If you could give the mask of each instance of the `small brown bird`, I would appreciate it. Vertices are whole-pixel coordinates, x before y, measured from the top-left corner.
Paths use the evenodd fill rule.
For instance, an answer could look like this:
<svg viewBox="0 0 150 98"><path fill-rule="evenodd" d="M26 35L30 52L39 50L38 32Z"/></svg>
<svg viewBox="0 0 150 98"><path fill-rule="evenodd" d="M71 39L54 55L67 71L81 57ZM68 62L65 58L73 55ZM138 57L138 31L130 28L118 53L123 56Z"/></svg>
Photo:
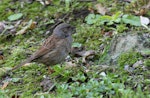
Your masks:
<svg viewBox="0 0 150 98"><path fill-rule="evenodd" d="M14 67L12 70L14 70L18 68L27 63L31 63L29 62L33 61L37 62L42 63L48 66L54 65L62 62L66 57L71 50L72 40L71 34L75 33L75 27L73 27L70 25L66 23L62 23L60 24L53 30L53 34L46 39L46 40L40 48L33 54L32 54L30 58L29 58L24 62L19 65Z"/></svg>

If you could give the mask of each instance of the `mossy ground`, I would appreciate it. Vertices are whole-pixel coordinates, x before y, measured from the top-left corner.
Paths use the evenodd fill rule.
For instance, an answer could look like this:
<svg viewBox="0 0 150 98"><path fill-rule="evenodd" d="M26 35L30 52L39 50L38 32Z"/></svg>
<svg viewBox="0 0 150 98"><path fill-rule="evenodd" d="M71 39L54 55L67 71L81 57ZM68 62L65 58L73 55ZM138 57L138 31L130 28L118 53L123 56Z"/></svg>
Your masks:
<svg viewBox="0 0 150 98"><path fill-rule="evenodd" d="M124 98L146 98L150 97L150 81L148 77L150 73L149 70L145 70L141 68L138 68L131 73L124 70L122 66L127 63L129 64L133 64L140 59L144 59L136 53L128 54L124 54L120 57L119 61L119 65L113 66L108 66L104 68L100 66L100 62L104 62L105 58L107 55L107 48L109 47L109 43L111 39L110 37L105 37L101 34L102 28L94 25L89 25L85 23L83 18L80 18L70 22L72 24L76 26L77 32L73 37L75 43L79 43L86 47L87 51L88 49L92 49L96 51L97 55L94 61L94 64L88 67L81 66L79 61L78 67L68 68L64 67L67 65L63 64L62 66L58 65L51 67L56 71L52 75L48 74L47 68L41 64L33 63L29 66L23 67L10 74L12 80L4 90L0 90L0 97L5 98L19 95L22 98L33 97L38 98L73 98L71 97L80 98L101 98L105 97L120 98L121 95ZM14 36L8 36L3 39L1 35L0 44L0 49L3 49L5 59L4 62L0 62L0 67L13 67L19 64L24 60L38 48L45 38L44 33L49 29L46 25L42 26L46 22L42 22L46 19L48 19L47 23L49 23L57 18L66 13L68 13L76 9L80 9L84 6L90 8L94 4L89 2L82 2L84 3L75 2L70 6L63 2L63 3L57 0L51 5L45 7L38 2L34 2L31 4L25 3L27 2L22 2L22 6L20 1L13 2L12 0L2 0L0 7L0 21L4 20L8 21L7 17L15 13L23 13L23 20L28 22L31 18L34 21L38 21L38 24L36 28L32 30L27 30L26 34ZM43 91L43 87L41 87L41 83L46 76L51 79L55 86L54 90L48 91ZM100 52L100 47L101 43L105 45L105 51L102 55ZM114 1L112 0L109 2L105 2L105 0L101 0L102 3L108 6ZM116 11L122 7L120 6L114 7L110 10L118 12ZM145 65L149 67L150 61L145 59ZM103 27L109 30L109 27ZM103 73L107 74L107 76L104 76ZM135 59L128 60L133 57Z"/></svg>

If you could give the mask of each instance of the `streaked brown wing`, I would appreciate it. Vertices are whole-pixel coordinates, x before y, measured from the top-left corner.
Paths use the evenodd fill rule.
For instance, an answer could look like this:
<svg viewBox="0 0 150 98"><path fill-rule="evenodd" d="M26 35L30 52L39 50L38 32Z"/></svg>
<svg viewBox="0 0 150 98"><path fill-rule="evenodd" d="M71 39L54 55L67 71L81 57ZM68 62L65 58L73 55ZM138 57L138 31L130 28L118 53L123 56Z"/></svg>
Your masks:
<svg viewBox="0 0 150 98"><path fill-rule="evenodd" d="M47 38L47 39L43 44L38 50L38 51L35 52L30 58L31 61L40 57L50 52L51 51L52 51L56 48L57 44L61 39L53 35L51 35L51 36Z"/></svg>

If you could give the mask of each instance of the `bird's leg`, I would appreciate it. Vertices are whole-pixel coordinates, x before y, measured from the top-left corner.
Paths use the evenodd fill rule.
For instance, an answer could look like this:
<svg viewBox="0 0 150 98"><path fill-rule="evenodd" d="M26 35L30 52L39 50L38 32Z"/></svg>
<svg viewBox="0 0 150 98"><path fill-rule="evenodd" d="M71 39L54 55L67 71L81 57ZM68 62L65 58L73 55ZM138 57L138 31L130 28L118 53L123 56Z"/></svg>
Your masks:
<svg viewBox="0 0 150 98"><path fill-rule="evenodd" d="M54 73L54 70L51 69L49 65L48 68L48 73L50 74Z"/></svg>

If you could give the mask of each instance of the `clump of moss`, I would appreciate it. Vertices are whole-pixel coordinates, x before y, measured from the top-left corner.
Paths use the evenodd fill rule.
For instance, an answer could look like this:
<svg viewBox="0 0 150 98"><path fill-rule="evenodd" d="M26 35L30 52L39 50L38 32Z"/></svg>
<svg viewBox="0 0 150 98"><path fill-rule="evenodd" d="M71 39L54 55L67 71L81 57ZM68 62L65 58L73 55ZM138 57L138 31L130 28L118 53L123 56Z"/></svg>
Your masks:
<svg viewBox="0 0 150 98"><path fill-rule="evenodd" d="M150 60L145 60L144 65L150 68Z"/></svg>
<svg viewBox="0 0 150 98"><path fill-rule="evenodd" d="M120 66L127 65L132 65L138 61L142 56L141 57L140 53L133 51L128 51L130 52L122 53L118 59L118 63Z"/></svg>

